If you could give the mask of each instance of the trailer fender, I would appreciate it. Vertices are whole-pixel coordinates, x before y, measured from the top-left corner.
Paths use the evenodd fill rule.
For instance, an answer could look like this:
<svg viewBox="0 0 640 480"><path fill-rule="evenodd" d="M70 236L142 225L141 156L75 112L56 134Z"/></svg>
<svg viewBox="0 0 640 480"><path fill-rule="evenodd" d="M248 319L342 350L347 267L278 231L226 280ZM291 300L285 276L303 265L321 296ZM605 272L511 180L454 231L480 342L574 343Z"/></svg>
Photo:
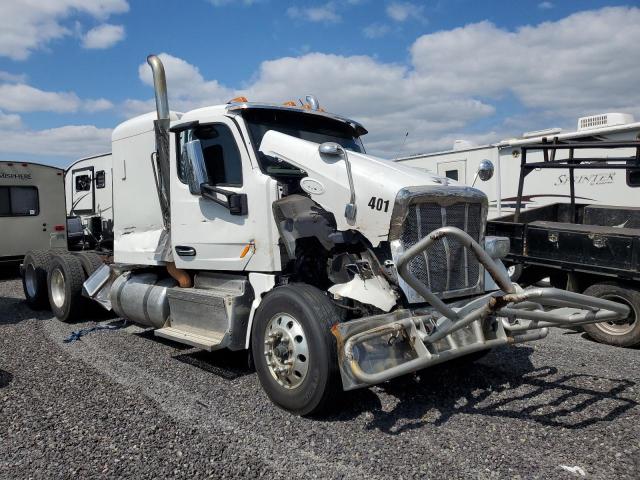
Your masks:
<svg viewBox="0 0 640 480"><path fill-rule="evenodd" d="M263 296L274 288L276 282L276 278L274 274L254 273L249 273L249 280L254 292L254 299L251 305L246 333L245 346L246 350L250 348L250 343L253 320L254 320L255 313L261 302Z"/></svg>

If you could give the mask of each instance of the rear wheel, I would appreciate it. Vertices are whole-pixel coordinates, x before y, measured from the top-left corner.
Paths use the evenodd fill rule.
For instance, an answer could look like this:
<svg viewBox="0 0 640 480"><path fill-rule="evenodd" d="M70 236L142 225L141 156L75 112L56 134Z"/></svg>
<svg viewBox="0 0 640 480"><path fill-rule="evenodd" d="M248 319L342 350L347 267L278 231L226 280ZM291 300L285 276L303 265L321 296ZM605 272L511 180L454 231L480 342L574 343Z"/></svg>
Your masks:
<svg viewBox="0 0 640 480"><path fill-rule="evenodd" d="M338 314L331 300L318 289L307 284L295 284L276 288L264 298L256 314L252 329L252 353L257 373L263 388L272 401L282 408L298 415L308 415L320 412L325 407L330 396L338 391L339 383L336 342L331 332L331 327L338 322Z"/></svg>
<svg viewBox="0 0 640 480"><path fill-rule="evenodd" d="M79 252L74 255L79 259L85 274L87 278L93 274L97 269L101 267L104 263L100 256L93 252Z"/></svg>
<svg viewBox="0 0 640 480"><path fill-rule="evenodd" d="M84 272L82 265L79 259L69 254L61 254L53 257L50 271L47 278L49 302L54 315L60 320L64 322L68 322L75 319L87 305L86 299L82 295L82 286L86 278Z"/></svg>
<svg viewBox="0 0 640 480"><path fill-rule="evenodd" d="M622 347L628 347L640 345L640 291L636 289L611 283L600 283L588 287L584 292L584 294L593 296L626 304L631 309L631 313L627 319L616 322L604 322L593 324L585 325L584 329L590 337L599 342Z"/></svg>
<svg viewBox="0 0 640 480"><path fill-rule="evenodd" d="M47 276L51 266L52 256L50 252L45 250L29 251L25 256L23 262L22 284L27 304L34 309L45 309L49 306L47 288Z"/></svg>

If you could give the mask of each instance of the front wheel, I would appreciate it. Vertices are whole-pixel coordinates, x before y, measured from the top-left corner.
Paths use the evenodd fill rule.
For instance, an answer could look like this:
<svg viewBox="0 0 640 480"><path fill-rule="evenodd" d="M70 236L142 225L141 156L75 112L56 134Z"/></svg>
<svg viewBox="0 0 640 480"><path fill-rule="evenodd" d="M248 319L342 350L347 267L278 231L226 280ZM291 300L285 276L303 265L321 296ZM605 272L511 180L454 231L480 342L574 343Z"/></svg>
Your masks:
<svg viewBox="0 0 640 480"><path fill-rule="evenodd" d="M629 347L640 345L640 290L618 285L614 283L600 283L588 287L584 292L585 295L590 295L596 297L623 303L630 307L631 312L628 318L617 322L604 322L585 325L584 330L590 337L599 342L611 345L625 347Z"/></svg>
<svg viewBox="0 0 640 480"><path fill-rule="evenodd" d="M312 415L325 408L330 395L337 392L339 384L336 341L331 332L331 327L338 322L338 314L331 300L317 288L304 284L294 284L276 288L263 298L254 320L252 330L252 352L257 373L262 386L271 400L282 408L298 415Z"/></svg>

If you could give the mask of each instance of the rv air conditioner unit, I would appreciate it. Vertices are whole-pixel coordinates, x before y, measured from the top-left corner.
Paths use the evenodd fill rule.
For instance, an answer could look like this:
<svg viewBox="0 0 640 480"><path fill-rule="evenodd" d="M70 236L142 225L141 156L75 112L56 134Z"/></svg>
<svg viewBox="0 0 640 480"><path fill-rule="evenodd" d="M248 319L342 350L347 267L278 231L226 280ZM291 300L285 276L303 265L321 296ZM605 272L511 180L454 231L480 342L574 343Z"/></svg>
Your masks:
<svg viewBox="0 0 640 480"><path fill-rule="evenodd" d="M578 118L578 123L577 130L580 131L588 130L598 128L629 124L634 122L634 118L631 114L621 113L605 113L596 115Z"/></svg>

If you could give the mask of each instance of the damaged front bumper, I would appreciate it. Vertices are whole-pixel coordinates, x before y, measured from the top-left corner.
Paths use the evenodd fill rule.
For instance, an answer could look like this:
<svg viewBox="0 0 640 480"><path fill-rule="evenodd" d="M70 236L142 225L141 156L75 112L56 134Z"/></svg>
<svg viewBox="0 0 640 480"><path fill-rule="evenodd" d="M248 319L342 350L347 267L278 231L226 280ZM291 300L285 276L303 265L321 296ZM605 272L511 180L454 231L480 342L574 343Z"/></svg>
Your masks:
<svg viewBox="0 0 640 480"><path fill-rule="evenodd" d="M629 316L629 308L623 304L553 288L537 288L522 290L510 280L479 244L463 231L454 227L444 227L434 231L410 248L397 262L398 274L429 302L430 307L412 310L404 309L334 325L333 332L337 340L339 364L344 389L349 390L375 384L462 356L501 345L519 343L545 338L549 327L568 327L600 322L621 320ZM412 274L407 267L409 261L443 236L453 236L475 255L484 266L501 290L468 300L445 304Z"/></svg>

